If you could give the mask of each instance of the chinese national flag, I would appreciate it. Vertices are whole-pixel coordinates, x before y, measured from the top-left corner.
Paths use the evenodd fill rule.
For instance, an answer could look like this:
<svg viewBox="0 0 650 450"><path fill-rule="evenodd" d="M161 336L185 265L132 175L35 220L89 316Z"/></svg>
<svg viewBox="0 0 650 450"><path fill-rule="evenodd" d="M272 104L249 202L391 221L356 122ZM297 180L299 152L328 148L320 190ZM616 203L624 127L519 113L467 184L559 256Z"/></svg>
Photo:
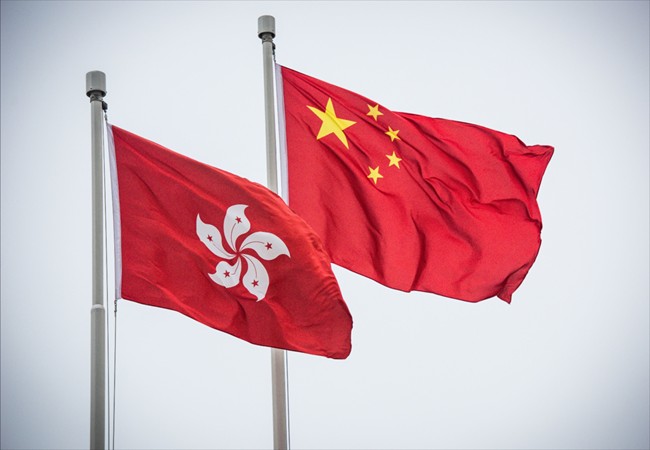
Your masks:
<svg viewBox="0 0 650 450"><path fill-rule="evenodd" d="M352 319L331 269L330 261L314 231L276 195L265 187L221 170L202 164L119 128L109 125L116 222L116 247L118 296L138 303L175 310L204 324L255 344L342 359L350 354Z"/></svg>
<svg viewBox="0 0 650 450"><path fill-rule="evenodd" d="M471 124L391 111L376 102L357 94L278 65L280 100L283 104L286 135L286 156L289 206L310 224L319 235L333 262L395 289L424 291L473 302L496 296L508 302L534 262L540 246L541 218L536 199L542 176L554 150L548 146L527 146L514 136Z"/></svg>

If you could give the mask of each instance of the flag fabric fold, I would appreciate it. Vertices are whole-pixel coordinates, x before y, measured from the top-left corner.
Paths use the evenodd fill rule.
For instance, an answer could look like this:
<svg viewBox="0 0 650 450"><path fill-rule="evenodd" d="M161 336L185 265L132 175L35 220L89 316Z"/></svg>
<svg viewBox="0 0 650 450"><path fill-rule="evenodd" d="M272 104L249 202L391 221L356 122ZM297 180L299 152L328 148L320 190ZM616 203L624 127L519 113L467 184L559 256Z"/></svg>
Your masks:
<svg viewBox="0 0 650 450"><path fill-rule="evenodd" d="M117 282L118 297L147 305L170 309L186 315L204 324L255 344L342 359L350 354L352 320L320 240L308 224L289 209L282 199L263 186L219 169L200 163L115 126L108 125L115 215Z"/></svg>
<svg viewBox="0 0 650 450"><path fill-rule="evenodd" d="M350 91L278 65L276 69L280 110L283 164L286 168L284 184L289 205L315 229L334 263L396 289L424 291L473 302L496 296L508 302L530 269L539 251L542 222L536 199L542 177L553 152L552 146L527 146L514 136L472 124L391 111L376 102Z"/></svg>

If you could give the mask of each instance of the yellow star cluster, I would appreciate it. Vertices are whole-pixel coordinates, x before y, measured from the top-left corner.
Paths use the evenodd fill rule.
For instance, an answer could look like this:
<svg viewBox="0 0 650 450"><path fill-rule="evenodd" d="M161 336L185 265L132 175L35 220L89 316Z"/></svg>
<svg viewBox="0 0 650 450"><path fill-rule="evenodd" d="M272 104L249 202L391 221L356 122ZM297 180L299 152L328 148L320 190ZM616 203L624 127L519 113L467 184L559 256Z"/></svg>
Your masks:
<svg viewBox="0 0 650 450"><path fill-rule="evenodd" d="M379 165L374 168L368 167L369 173L366 177L373 181L376 186L378 181L378 180L385 177L379 172L380 167ZM402 159L398 156L394 150L393 150L391 155L385 154L389 161L388 168L393 166L400 170L400 162ZM377 121L377 117L384 114L379 109L379 105L372 106L367 104L369 111L367 115L373 117L375 121ZM391 126L388 126L388 130L384 133L389 137L391 142L397 140L401 140L398 135L399 130L393 130Z"/></svg>
<svg viewBox="0 0 650 450"><path fill-rule="evenodd" d="M315 139L319 140L333 133L348 150L349 146L344 130L356 124L357 122L337 117L331 98L329 97L324 111L310 105L306 107L317 116L322 122L318 133ZM380 172L380 164L373 168L369 166L367 178L377 185L378 180L385 178ZM391 154L385 155L388 160L388 165L386 169L393 167L400 169L400 163L402 160L394 149ZM369 110L366 115L372 117L376 123L379 117L384 115L379 109L379 104L373 106L367 105ZM383 133L389 137L391 144L402 139L397 135L401 130L393 130L391 126L388 126L388 130Z"/></svg>

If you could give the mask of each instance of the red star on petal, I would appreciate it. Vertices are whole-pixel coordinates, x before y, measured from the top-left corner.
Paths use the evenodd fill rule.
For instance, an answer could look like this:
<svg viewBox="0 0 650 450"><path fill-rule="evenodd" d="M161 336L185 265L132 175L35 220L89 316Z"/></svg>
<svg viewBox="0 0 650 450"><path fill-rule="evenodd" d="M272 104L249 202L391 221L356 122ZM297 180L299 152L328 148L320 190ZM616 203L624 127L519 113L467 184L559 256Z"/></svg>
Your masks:
<svg viewBox="0 0 650 450"><path fill-rule="evenodd" d="M255 287L257 287L259 284L258 280L253 280L252 285Z"/></svg>
<svg viewBox="0 0 650 450"><path fill-rule="evenodd" d="M243 220L239 217L235 217L237 218L235 220L238 222L236 223L241 223L242 221Z"/></svg>
<svg viewBox="0 0 650 450"><path fill-rule="evenodd" d="M265 246L267 250L270 250L272 248L272 244L270 243L266 243L266 245Z"/></svg>
<svg viewBox="0 0 650 450"><path fill-rule="evenodd" d="M225 271L224 274L224 276L227 277L225 278L230 277L230 273L229 271Z"/></svg>
<svg viewBox="0 0 650 450"><path fill-rule="evenodd" d="M208 234L207 238L211 243L213 240L213 238L210 234L209 236Z"/></svg>

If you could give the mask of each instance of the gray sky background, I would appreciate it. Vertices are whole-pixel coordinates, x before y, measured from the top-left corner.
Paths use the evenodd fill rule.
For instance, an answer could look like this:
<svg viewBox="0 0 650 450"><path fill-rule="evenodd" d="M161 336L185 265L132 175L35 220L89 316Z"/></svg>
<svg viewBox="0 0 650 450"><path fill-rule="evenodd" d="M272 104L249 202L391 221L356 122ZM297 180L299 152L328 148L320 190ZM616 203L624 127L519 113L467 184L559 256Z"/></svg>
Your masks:
<svg viewBox="0 0 650 450"><path fill-rule="evenodd" d="M474 305L429 294L397 292L335 266L335 272L354 319L352 355L342 362L296 353L289 354L291 441L294 449L447 448L555 449L650 448L649 353L649 2L622 2L19 2L1 1L1 448L85 448L89 443L90 368L91 240L90 108L85 92L85 72L102 69L107 75L110 122L191 157L261 183L266 181L261 43L256 34L258 15L273 14L277 24L277 62L374 99L392 110L465 121L514 134L528 144L549 144L557 148L542 183L539 202L544 222L542 251L510 306L496 298ZM118 316L116 448L268 448L272 446L270 351L218 332L171 311L121 301Z"/></svg>

